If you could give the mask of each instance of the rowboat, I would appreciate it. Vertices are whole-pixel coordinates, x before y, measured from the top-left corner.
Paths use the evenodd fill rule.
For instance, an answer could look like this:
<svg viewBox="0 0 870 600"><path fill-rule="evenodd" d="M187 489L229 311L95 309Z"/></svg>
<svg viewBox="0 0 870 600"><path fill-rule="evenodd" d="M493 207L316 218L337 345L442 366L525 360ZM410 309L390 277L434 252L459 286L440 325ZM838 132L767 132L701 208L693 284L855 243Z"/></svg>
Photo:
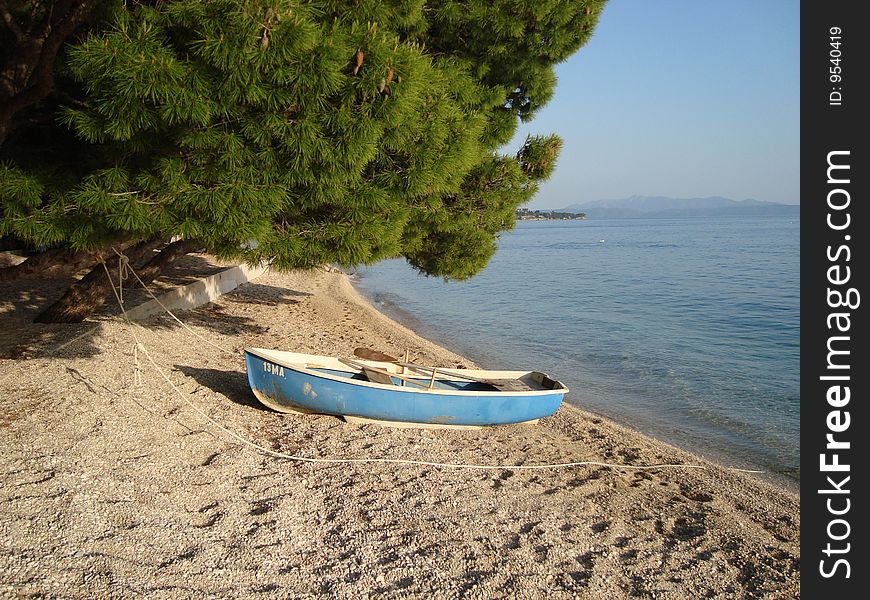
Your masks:
<svg viewBox="0 0 870 600"><path fill-rule="evenodd" d="M267 407L280 412L328 414L342 417L350 421L371 421L397 426L479 427L534 421L556 412L568 388L544 373L535 371L505 371L435 368L399 361L349 359L256 348L245 349L245 359L249 384L256 398Z"/></svg>

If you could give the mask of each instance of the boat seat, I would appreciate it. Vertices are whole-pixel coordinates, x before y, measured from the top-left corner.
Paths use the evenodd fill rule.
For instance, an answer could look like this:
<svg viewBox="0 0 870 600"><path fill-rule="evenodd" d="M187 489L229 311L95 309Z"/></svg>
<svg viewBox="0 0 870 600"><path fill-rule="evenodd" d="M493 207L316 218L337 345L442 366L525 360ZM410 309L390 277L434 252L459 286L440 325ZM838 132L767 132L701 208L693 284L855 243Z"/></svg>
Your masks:
<svg viewBox="0 0 870 600"><path fill-rule="evenodd" d="M522 381L517 379L491 379L486 382L501 391L528 391L533 389L529 385Z"/></svg>
<svg viewBox="0 0 870 600"><path fill-rule="evenodd" d="M391 378L387 374L372 370L366 367L363 367L362 370L363 373L370 382L379 383L389 385L395 385Z"/></svg>

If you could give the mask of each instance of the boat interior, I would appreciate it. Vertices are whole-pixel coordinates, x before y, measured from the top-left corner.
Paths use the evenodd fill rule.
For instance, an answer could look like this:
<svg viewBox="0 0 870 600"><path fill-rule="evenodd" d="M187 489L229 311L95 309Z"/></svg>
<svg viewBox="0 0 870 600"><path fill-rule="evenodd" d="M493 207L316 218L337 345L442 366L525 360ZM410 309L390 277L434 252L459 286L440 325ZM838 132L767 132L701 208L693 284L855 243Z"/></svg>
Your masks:
<svg viewBox="0 0 870 600"><path fill-rule="evenodd" d="M300 368L319 372L330 376L403 387L465 391L494 391L509 392L565 390L565 386L543 373L534 371L502 371L432 367L400 362L385 362L357 359L346 359L255 348L247 351L270 362L289 368Z"/></svg>

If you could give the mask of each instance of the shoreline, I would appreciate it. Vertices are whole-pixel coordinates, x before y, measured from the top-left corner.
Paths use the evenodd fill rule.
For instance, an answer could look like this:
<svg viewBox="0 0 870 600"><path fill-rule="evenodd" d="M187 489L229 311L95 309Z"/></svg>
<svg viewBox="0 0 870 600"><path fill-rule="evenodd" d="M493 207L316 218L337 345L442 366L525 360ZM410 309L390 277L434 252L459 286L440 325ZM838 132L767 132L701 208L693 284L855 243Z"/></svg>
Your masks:
<svg viewBox="0 0 870 600"><path fill-rule="evenodd" d="M790 597L799 593L800 498L768 482L729 470L568 404L534 426L503 426L481 431L395 429L347 423L333 417L281 415L261 407L249 390L240 353L250 345L349 357L356 346L366 346L441 366L474 364L383 315L356 290L344 273L268 273L207 305L178 316L204 339L235 354L225 357L177 326L168 316L152 317L137 334L182 394L168 386L135 350L126 325L109 315L79 326L37 326L27 322L52 290L11 285L0 291L0 320L9 335L0 336L0 365L17 376L0 380L0 437L7 451L1 458L0 591L78 597L132 593L171 598L201 595L254 597L382 595L496 597L581 597L608 599L618 594L678 598L716 594L728 597ZM526 471L504 467L484 471L380 464L330 466L278 460L238 444L191 409L188 400L226 428L268 449L313 458L387 458L502 465L592 461L638 465L669 463L700 464L706 468L636 470L596 467ZM58 352L47 352L97 324L97 330ZM21 339L38 342L22 350Z"/></svg>
<svg viewBox="0 0 870 600"><path fill-rule="evenodd" d="M591 409L587 409L571 402L570 394L562 404L570 406L585 414L604 419L627 429L641 436L646 437L697 457L702 460L713 463L724 469L737 468L762 471L764 476L759 478L791 493L800 494L800 478L784 472L771 471L769 465L761 464L736 452L711 448L703 454L688 446L688 441L683 442L660 436L653 432L645 432L638 428L631 422L630 415L604 414ZM355 292L375 310L388 319L407 329L424 339L433 333L424 331L427 327L425 322L412 313L407 311L396 305L382 303L365 292L361 281L364 275L358 274L346 274ZM431 340L446 349L449 345L444 342L444 336L439 334L437 341ZM463 352L469 361L478 361L477 357L471 356L472 352ZM386 311L379 310L379 304L384 304ZM485 368L495 368L495 365L484 365ZM742 460L742 464L727 464L737 462Z"/></svg>

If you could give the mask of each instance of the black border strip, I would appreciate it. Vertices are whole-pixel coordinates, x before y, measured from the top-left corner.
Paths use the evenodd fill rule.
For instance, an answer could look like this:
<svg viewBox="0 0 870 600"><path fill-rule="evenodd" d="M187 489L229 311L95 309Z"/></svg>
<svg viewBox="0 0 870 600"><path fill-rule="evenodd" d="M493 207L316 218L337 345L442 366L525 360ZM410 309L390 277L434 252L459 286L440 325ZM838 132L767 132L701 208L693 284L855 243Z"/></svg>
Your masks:
<svg viewBox="0 0 870 600"><path fill-rule="evenodd" d="M869 234L867 180L870 176L867 157L868 114L870 110L866 90L867 25L858 14L858 1L820 3L803 2L801 13L801 363L801 514L802 595L808 598L830 597L840 599L866 597L870 572L867 547L870 543L866 515L870 507L868 480L868 393L867 332L864 303L870 303L866 287L866 238Z"/></svg>

